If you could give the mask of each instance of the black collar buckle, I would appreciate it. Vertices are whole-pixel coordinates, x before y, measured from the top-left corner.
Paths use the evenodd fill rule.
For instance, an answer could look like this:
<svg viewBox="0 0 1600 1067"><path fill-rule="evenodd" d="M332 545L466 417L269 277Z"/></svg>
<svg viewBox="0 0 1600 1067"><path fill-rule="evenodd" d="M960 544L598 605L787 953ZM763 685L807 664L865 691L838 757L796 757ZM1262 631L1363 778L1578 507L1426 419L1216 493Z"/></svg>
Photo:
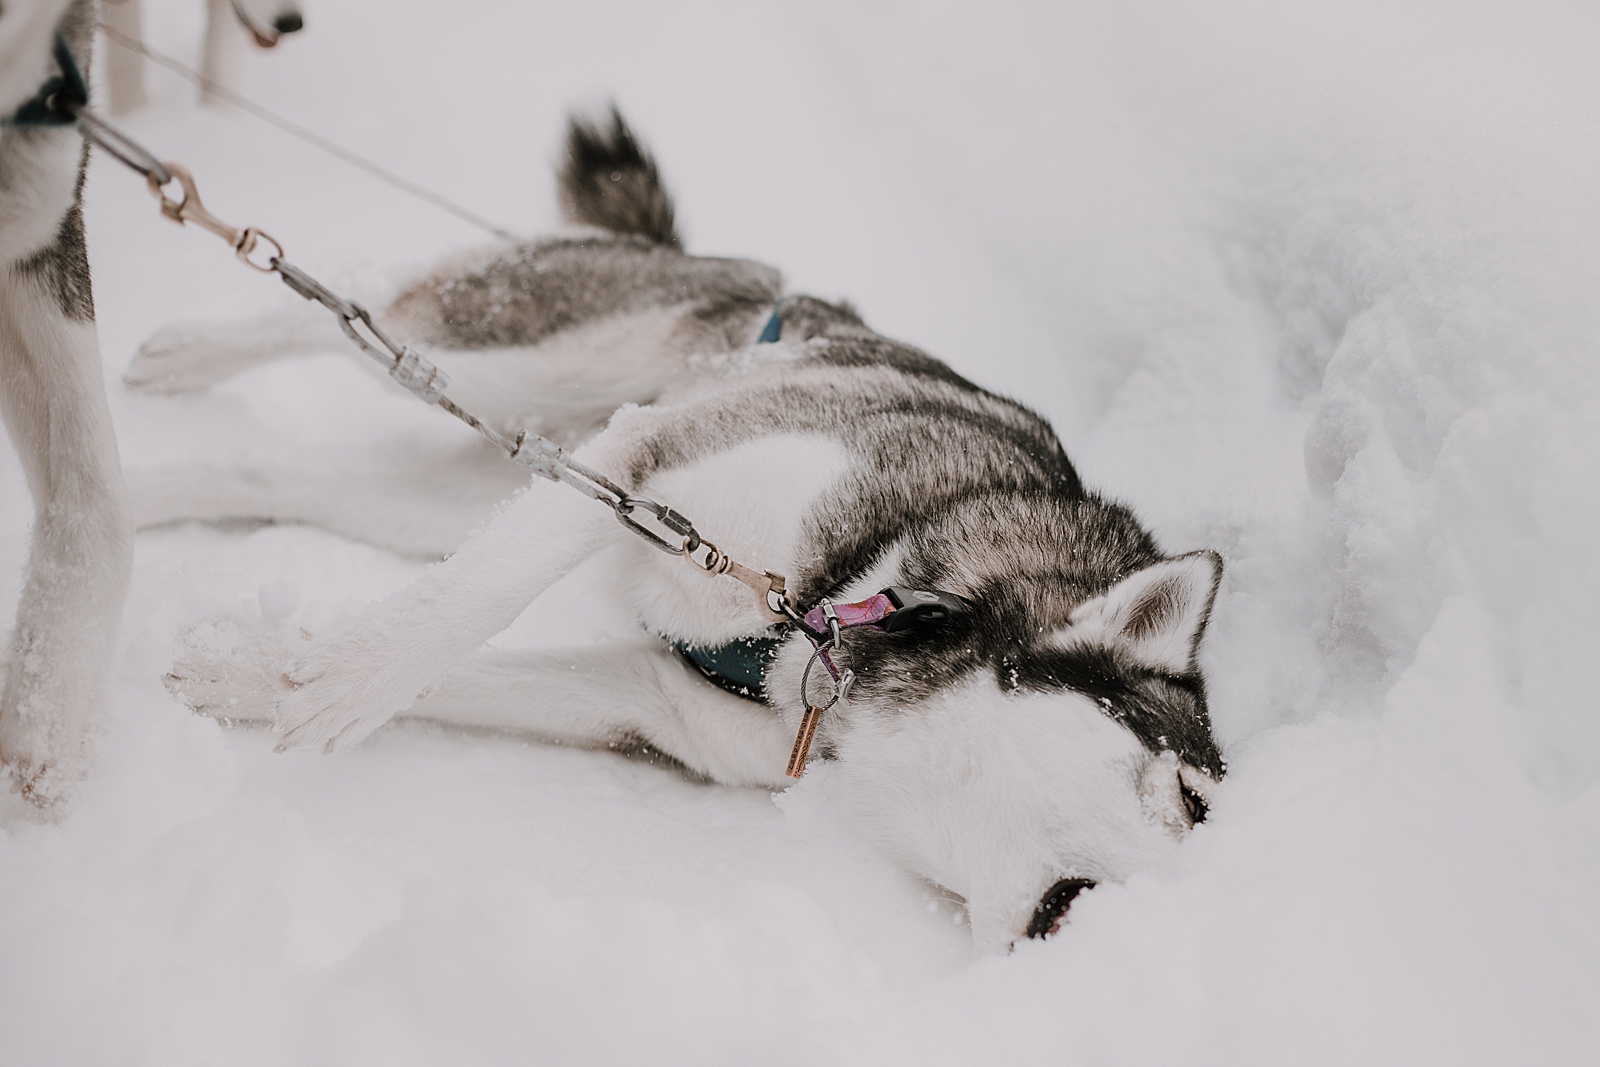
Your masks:
<svg viewBox="0 0 1600 1067"><path fill-rule="evenodd" d="M923 632L941 627L955 617L970 611L970 606L965 599L956 594L939 590L923 590L892 586L882 590L896 609L881 619L879 624L886 632L901 632L906 631Z"/></svg>

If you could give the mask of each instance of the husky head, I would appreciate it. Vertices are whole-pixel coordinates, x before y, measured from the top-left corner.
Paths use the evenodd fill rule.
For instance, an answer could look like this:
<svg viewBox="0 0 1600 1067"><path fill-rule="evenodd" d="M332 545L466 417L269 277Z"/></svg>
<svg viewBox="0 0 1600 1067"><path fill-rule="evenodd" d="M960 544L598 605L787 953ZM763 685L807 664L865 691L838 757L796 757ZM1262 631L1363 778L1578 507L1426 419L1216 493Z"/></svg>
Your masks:
<svg viewBox="0 0 1600 1067"><path fill-rule="evenodd" d="M296 0L232 0L234 11L240 22L251 35L259 47L266 48L274 47L282 35L300 31L305 23Z"/></svg>
<svg viewBox="0 0 1600 1067"><path fill-rule="evenodd" d="M8 117L38 91L40 86L57 71L52 58L54 35L71 0L0 0L0 116Z"/></svg>
<svg viewBox="0 0 1600 1067"><path fill-rule="evenodd" d="M917 635L850 630L847 646L859 679L830 733L841 797L862 830L905 865L966 899L976 941L987 949L1054 932L1077 892L1158 864L1205 814L1213 786L1225 769L1210 728L1196 652L1221 578L1221 559L1209 550L1163 559L1123 509L1090 501L1090 519L1125 516L1121 536L1085 537L1068 523L1009 551L992 542L969 554L985 566L902 562L899 568L911 583L961 592L975 607L937 633Z"/></svg>

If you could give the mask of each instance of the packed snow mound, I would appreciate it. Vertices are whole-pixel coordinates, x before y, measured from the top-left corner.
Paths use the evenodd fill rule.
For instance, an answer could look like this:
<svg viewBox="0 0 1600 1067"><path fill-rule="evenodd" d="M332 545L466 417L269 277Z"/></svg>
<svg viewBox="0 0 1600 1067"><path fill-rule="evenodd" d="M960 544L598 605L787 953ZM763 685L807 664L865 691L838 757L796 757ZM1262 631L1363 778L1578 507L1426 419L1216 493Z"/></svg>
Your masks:
<svg viewBox="0 0 1600 1067"><path fill-rule="evenodd" d="M421 565L314 530L177 528L143 534L101 770L61 821L41 823L8 797L0 811L0 1063L564 1063L1586 1063L1600 1039L1600 718L1587 670L1600 637L1600 210L1594 205L1600 10L1573 4L1042 4L526 5L470 0L439 8L353 0L308 12L308 30L248 67L247 93L522 233L556 223L551 163L567 106L612 95L656 151L691 251L752 256L783 268L793 289L854 300L869 322L1050 415L1087 482L1135 506L1170 551L1217 547L1228 565L1203 656L1231 774L1174 868L1083 895L1060 936L973 959L960 905L853 841L830 804L826 766L779 797L684 782L662 767L507 738L397 725L335 759L272 756L268 737L189 715L160 686L181 631L221 614L319 632L415 576ZM317 276L370 303L479 234L240 115L200 111L183 84L151 71L152 106L127 123L139 137L192 167L214 212L268 230ZM465 432L331 352L176 400L111 392L126 464L325 461L368 446L447 447ZM102 157L91 171L88 219L108 382L158 326L294 306L294 295L237 267L214 239L163 222L139 182ZM499 640L554 645L628 633L579 571ZM30 509L10 454L0 458L0 612L14 604ZM147 4L151 42L192 58L200 12Z"/></svg>

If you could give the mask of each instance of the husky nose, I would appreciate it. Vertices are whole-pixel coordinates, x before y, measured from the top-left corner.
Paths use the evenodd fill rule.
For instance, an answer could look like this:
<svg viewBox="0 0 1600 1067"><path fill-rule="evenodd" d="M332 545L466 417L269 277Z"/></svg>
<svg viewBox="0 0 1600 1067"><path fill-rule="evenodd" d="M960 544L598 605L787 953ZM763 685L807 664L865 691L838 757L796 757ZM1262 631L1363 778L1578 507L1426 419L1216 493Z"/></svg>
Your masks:
<svg viewBox="0 0 1600 1067"><path fill-rule="evenodd" d="M1058 881L1045 894L1036 908L1026 932L1028 938L1045 938L1057 932L1072 902L1081 891L1094 888L1095 882L1085 879L1072 878Z"/></svg>
<svg viewBox="0 0 1600 1067"><path fill-rule="evenodd" d="M281 34L288 34L300 31L304 25L302 16L298 13L291 12L279 16L273 23L274 29Z"/></svg>

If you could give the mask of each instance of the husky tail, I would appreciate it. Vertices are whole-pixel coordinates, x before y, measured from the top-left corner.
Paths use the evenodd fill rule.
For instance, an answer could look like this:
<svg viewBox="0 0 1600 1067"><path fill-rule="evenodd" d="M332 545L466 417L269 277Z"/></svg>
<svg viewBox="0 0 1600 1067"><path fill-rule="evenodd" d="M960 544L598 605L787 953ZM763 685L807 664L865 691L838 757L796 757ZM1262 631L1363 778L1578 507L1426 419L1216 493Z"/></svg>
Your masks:
<svg viewBox="0 0 1600 1067"><path fill-rule="evenodd" d="M654 159L629 128L614 105L606 118L587 119L573 115L569 120L566 157L560 169L558 183L563 212L571 222L645 237L672 248L681 248L671 199L661 182Z"/></svg>

